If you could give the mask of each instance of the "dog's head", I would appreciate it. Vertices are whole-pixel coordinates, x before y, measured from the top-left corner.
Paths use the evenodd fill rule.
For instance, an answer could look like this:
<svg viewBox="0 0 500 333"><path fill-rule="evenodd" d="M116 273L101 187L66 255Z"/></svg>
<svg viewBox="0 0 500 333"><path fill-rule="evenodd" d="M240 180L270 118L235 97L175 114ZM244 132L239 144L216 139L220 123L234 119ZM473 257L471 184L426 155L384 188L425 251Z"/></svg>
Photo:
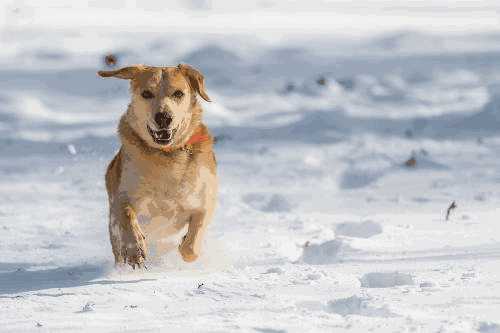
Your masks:
<svg viewBox="0 0 500 333"><path fill-rule="evenodd" d="M162 147L179 145L186 141L201 120L201 110L197 102L197 94L207 101L210 101L205 89L203 76L199 71L188 65L179 65L175 67L154 67L137 65L114 70L97 72L102 77L112 77L130 80L132 97L130 105L125 116L127 123L145 142L152 146Z"/></svg>

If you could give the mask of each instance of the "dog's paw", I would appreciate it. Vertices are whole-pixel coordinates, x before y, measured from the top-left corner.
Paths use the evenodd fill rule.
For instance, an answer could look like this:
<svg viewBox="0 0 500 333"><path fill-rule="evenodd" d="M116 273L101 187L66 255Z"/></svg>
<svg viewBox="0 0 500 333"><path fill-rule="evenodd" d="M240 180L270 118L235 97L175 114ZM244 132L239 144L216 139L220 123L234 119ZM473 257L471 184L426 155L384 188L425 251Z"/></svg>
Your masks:
<svg viewBox="0 0 500 333"><path fill-rule="evenodd" d="M179 246L179 251L182 257L185 262L191 262L195 261L198 257L198 255L194 250L192 243L186 241L186 237L184 237L183 240Z"/></svg>
<svg viewBox="0 0 500 333"><path fill-rule="evenodd" d="M121 251L121 255L124 264L129 264L133 269L142 267L144 267L144 263L147 255L147 249L145 241L145 237L139 232L137 232L128 240L123 243Z"/></svg>

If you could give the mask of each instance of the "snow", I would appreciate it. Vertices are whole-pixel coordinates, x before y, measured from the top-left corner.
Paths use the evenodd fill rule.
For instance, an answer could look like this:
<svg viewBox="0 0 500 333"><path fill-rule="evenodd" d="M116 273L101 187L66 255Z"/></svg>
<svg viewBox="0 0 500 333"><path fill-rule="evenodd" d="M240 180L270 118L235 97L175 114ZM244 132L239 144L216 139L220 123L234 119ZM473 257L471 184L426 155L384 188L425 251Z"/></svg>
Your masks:
<svg viewBox="0 0 500 333"><path fill-rule="evenodd" d="M34 1L6 1L0 7L0 38L3 47L0 62L0 332L106 332L110 331L375 332L500 332L500 220L500 127L499 4L495 1L372 1L361 4L352 1L264 2L250 3L196 0L185 2L94 1L73 3L51 0L41 5ZM203 104L206 122L218 138L216 148L220 188L218 207L199 261L185 264L177 252L149 260L147 271L113 267L107 228L107 202L103 180L104 170L119 146L114 129L129 100L127 82L100 79L96 75L107 53L115 54L120 65L143 63L159 65L187 62L203 70L212 102ZM453 200L457 205L446 222L446 211Z"/></svg>
<svg viewBox="0 0 500 333"><path fill-rule="evenodd" d="M361 286L365 288L387 288L404 285L412 285L414 284L412 276L408 274L404 274L396 272L373 272L364 274L361 279Z"/></svg>
<svg viewBox="0 0 500 333"><path fill-rule="evenodd" d="M348 236L352 237L365 238L369 238L383 232L383 229L381 225L372 221L365 221L360 223L350 222L342 223L336 226L335 233L336 231L336 235Z"/></svg>
<svg viewBox="0 0 500 333"><path fill-rule="evenodd" d="M361 298L357 296L352 296L350 297L329 302L327 309L332 312L338 314L342 316L353 315L363 316L382 317L388 317L393 316L387 309L383 308L374 308L369 306L369 299Z"/></svg>

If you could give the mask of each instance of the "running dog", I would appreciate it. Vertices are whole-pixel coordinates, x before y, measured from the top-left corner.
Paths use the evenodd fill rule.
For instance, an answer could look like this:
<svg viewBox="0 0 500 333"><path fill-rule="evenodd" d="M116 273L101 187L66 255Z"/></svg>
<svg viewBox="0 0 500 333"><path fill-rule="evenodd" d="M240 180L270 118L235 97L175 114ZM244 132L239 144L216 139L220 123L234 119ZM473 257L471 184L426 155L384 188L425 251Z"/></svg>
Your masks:
<svg viewBox="0 0 500 333"><path fill-rule="evenodd" d="M131 102L119 123L118 131L121 142L120 149L107 168L105 179L109 202L109 232L115 263L129 264L134 268L143 266L148 254L148 248L154 248L156 253L160 254L177 247L184 261L191 262L198 258L205 231L212 218L216 204L217 190L216 162L213 147L213 138L202 121L202 109L198 100L198 95L206 101L211 101L205 89L204 76L196 69L188 65L181 64L175 67L156 67L137 65L109 71L98 71L99 76L130 80Z"/></svg>

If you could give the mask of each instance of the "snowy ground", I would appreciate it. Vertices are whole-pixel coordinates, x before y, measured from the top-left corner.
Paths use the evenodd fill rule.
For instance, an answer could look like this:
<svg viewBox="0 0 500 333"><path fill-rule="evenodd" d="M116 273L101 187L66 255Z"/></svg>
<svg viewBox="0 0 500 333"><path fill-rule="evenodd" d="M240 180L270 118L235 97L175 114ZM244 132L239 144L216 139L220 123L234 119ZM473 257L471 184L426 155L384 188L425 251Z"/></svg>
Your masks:
<svg viewBox="0 0 500 333"><path fill-rule="evenodd" d="M0 332L118 331L253 332L500 332L500 64L500 36L495 1L481 1L472 9L466 1L448 12L447 0L439 6L424 2L411 9L410 27L402 24L405 8L395 8L394 17L367 34L368 27L359 25L355 37L332 33L336 26L321 25L325 30L286 37L286 25L322 10L317 0L310 13L291 9L274 29L260 25L240 11L213 10L218 16L209 20L210 9L187 9L199 29L176 34L156 15L140 29L134 26L130 7L115 21L100 20L94 25L68 8L50 6L38 9L12 1L1 9L6 20L0 33L3 51L0 57L0 299ZM214 102L205 105L205 121L219 138L216 148L221 183L219 205L201 259L193 264L184 264L176 252L151 264L148 271L115 270L107 233L107 205L103 179L104 169L119 145L114 130L127 101L127 82L99 79L96 75L106 51L116 53L120 63L176 64L182 61L200 67L206 75L208 91ZM348 22L358 10L344 2L336 14ZM270 13L266 23L283 8L269 0L260 10ZM90 16L116 11L79 8ZM448 29L459 21L478 30ZM247 19L260 28L254 33L240 21ZM446 222L446 210L453 200L457 205ZM429 11L436 15L433 26L426 25ZM236 34L223 26L235 22ZM207 5L206 1L192 1L192 7ZM188 25L177 17L176 26ZM261 12L243 8L254 16Z"/></svg>

